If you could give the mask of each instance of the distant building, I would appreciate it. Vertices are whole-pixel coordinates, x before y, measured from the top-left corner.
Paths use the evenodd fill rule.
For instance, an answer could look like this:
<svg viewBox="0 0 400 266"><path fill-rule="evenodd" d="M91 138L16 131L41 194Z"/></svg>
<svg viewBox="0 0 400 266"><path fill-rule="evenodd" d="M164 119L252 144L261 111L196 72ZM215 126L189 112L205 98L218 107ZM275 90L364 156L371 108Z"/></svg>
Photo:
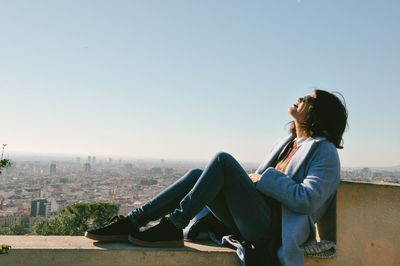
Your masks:
<svg viewBox="0 0 400 266"><path fill-rule="evenodd" d="M125 169L128 171L129 171L133 170L133 166L132 163L128 163L124 164Z"/></svg>
<svg viewBox="0 0 400 266"><path fill-rule="evenodd" d="M369 168L363 168L359 171L361 172L361 176L364 177L372 177L372 173Z"/></svg>
<svg viewBox="0 0 400 266"><path fill-rule="evenodd" d="M91 167L90 163L85 163L84 166L84 171L85 173L89 173L91 169Z"/></svg>
<svg viewBox="0 0 400 266"><path fill-rule="evenodd" d="M7 214L1 215L0 213L0 227L8 226L12 224L21 224L21 215L15 214Z"/></svg>
<svg viewBox="0 0 400 266"><path fill-rule="evenodd" d="M92 159L92 163L95 164L96 162L96 156L93 156Z"/></svg>
<svg viewBox="0 0 400 266"><path fill-rule="evenodd" d="M159 182L155 179L151 178L144 178L146 179L141 179L140 181L140 185L144 185L148 186L155 185Z"/></svg>
<svg viewBox="0 0 400 266"><path fill-rule="evenodd" d="M108 164L112 164L113 160L112 158L109 158L108 162L110 163Z"/></svg>
<svg viewBox="0 0 400 266"><path fill-rule="evenodd" d="M173 173L174 172L173 168L162 168L163 174L165 175L169 175Z"/></svg>
<svg viewBox="0 0 400 266"><path fill-rule="evenodd" d="M52 176L56 174L56 165L57 164L53 163L51 164L50 165L50 176Z"/></svg>
<svg viewBox="0 0 400 266"><path fill-rule="evenodd" d="M91 156L88 156L88 158L87 162L90 164L91 164L92 158Z"/></svg>
<svg viewBox="0 0 400 266"><path fill-rule="evenodd" d="M152 169L151 167L150 174L162 174L162 169L157 167L153 167Z"/></svg>
<svg viewBox="0 0 400 266"><path fill-rule="evenodd" d="M53 199L51 203L51 211L54 212L58 213L68 205L67 200L63 199Z"/></svg>
<svg viewBox="0 0 400 266"><path fill-rule="evenodd" d="M77 162L75 163L80 163L80 157L76 157L75 161Z"/></svg>
<svg viewBox="0 0 400 266"><path fill-rule="evenodd" d="M50 211L50 203L45 199L39 199L37 200L32 200L31 203L31 217L35 217L40 216L44 217L49 215Z"/></svg>
<svg viewBox="0 0 400 266"><path fill-rule="evenodd" d="M35 198L40 197L41 192L41 188L26 188L25 191L30 194L31 199L32 198Z"/></svg>

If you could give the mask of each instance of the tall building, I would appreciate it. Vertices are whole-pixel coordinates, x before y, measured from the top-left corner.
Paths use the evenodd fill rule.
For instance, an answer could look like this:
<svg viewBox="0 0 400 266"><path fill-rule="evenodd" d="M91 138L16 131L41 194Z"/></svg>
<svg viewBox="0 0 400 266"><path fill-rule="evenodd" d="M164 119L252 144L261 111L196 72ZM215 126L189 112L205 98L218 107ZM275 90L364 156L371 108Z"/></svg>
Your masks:
<svg viewBox="0 0 400 266"><path fill-rule="evenodd" d="M31 203L31 217L43 216L47 216L49 214L50 210L50 203L45 199L40 199L36 200L32 200Z"/></svg>
<svg viewBox="0 0 400 266"><path fill-rule="evenodd" d="M52 176L56 174L56 165L57 164L53 163L51 164L50 165L50 176Z"/></svg>
<svg viewBox="0 0 400 266"><path fill-rule="evenodd" d="M88 161L86 161L90 164L92 160L92 157L90 156L88 156Z"/></svg>
<svg viewBox="0 0 400 266"><path fill-rule="evenodd" d="M92 159L92 163L95 164L96 162L96 156L93 156Z"/></svg>
<svg viewBox="0 0 400 266"><path fill-rule="evenodd" d="M85 173L89 173L91 169L91 167L90 163L85 163L84 166L84 171Z"/></svg>

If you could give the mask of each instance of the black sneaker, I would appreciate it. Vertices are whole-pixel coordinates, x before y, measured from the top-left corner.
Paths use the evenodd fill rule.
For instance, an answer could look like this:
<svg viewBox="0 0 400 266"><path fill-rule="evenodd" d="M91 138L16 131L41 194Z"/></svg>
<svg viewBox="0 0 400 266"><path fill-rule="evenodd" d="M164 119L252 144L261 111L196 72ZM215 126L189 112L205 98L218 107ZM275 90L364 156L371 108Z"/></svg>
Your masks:
<svg viewBox="0 0 400 266"><path fill-rule="evenodd" d="M142 232L135 234L130 234L128 238L129 242L135 245L146 247L183 247L184 245L183 234L183 230L176 228L174 224L167 218L163 217L160 222L160 223Z"/></svg>
<svg viewBox="0 0 400 266"><path fill-rule="evenodd" d="M106 242L127 242L129 234L135 235L139 232L139 228L130 221L129 217L125 217L121 215L119 216L115 216L110 220L108 225L102 228L98 229L90 230L85 232L85 237L95 240Z"/></svg>

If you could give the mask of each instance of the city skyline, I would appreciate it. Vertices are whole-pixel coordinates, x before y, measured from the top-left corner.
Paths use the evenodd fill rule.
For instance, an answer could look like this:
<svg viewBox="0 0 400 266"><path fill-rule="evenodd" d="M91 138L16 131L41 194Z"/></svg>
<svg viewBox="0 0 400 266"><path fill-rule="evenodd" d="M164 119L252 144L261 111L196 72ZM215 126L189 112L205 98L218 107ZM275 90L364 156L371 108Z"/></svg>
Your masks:
<svg viewBox="0 0 400 266"><path fill-rule="evenodd" d="M125 215L149 200L176 181L190 169L202 167L203 164L192 162L174 162L170 160L136 160L132 161L106 160L93 155L84 156L92 166L84 160L52 160L18 161L10 167L3 170L0 178L3 182L0 186L0 235L7 234L59 234L60 231L64 234L77 233L72 227L64 227L63 223L59 224L65 228L56 232L54 231L40 230L43 220L55 222L62 216L66 208L72 208L76 204L102 204L109 203L113 204L119 209L118 214ZM362 168L358 169L341 169L341 181L355 183L359 182L399 186L400 180L400 168L394 169L377 169ZM244 165L245 172L255 172L254 166Z"/></svg>
<svg viewBox="0 0 400 266"><path fill-rule="evenodd" d="M397 137L400 127L398 106L400 77L400 22L398 18L400 3L396 1L308 1L289 0L276 2L256 1L245 2L219 1L186 2L170 1L57 1L0 1L0 86L2 114L0 141L8 144L5 151L11 159L21 153L88 155L115 157L176 159L208 161L219 151L229 152L240 162L260 163L274 142L287 134L287 123L292 120L286 111L296 99L312 92L314 87L342 93L345 97L349 113L349 128L344 135L344 149L339 151L342 165L349 167L379 167L400 165L400 141Z"/></svg>
<svg viewBox="0 0 400 266"><path fill-rule="evenodd" d="M137 163L156 163L167 164L172 163L181 164L194 163L198 167L202 168L206 167L208 160L201 160L182 158L168 158L168 159L157 157L141 157L129 156L107 155L100 155L96 157L97 161L93 162L89 162L87 154L67 154L37 153L33 152L29 153L19 152L14 152L13 162L39 162L43 164L48 164L50 168L52 164L68 162L80 163L84 167L85 163L90 163L91 165L98 164L112 164ZM369 169L381 170L400 171L400 164L395 165L387 165L383 166L375 165L342 165L341 168L345 170L352 169L371 168ZM243 167L256 169L261 162L243 161L241 163Z"/></svg>

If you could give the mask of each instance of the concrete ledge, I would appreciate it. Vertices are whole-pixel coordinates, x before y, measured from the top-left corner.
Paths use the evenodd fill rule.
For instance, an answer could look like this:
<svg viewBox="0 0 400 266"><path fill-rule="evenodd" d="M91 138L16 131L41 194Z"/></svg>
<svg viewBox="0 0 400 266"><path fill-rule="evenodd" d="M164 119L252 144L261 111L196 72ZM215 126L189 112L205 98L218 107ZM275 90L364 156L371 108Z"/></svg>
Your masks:
<svg viewBox="0 0 400 266"><path fill-rule="evenodd" d="M106 243L98 242L79 236L2 236L0 239L0 244L7 244L12 246L8 254L0 255L0 266L22 266L29 265L33 266L62 265L74 266L107 265L166 265L201 266L205 265L240 266L235 250L224 247L220 247L209 241L185 242L185 247L181 248L143 248L134 246L127 243ZM305 257L305 265L318 265L325 264L328 259L318 259Z"/></svg>
<svg viewBox="0 0 400 266"><path fill-rule="evenodd" d="M210 242L201 242L197 243L185 242L185 248L142 248L131 245L128 243L105 243L95 242L84 237L76 236L1 236L0 243L11 245L12 247L8 254L0 255L0 265L4 266L25 265L37 266L52 265L80 265L84 266L93 265L191 265L189 266L212 265L240 265L239 261L234 250L227 248L221 248Z"/></svg>
<svg viewBox="0 0 400 266"><path fill-rule="evenodd" d="M391 184L376 184L357 182L341 182L336 197L336 207L325 223L323 235L336 239L337 243L338 253L336 257L328 259L305 258L305 266L322 265L328 266L345 265L400 265L400 186ZM186 265L190 266L205 265L240 265L235 250L219 247L210 242L185 242L185 248L142 248L133 246L128 243L105 243L95 242L83 237L59 236L0 236L0 244L7 244L13 246L8 254L0 255L0 266L29 265L118 265Z"/></svg>
<svg viewBox="0 0 400 266"><path fill-rule="evenodd" d="M355 182L341 182L337 193L336 210L337 238L338 256L331 260L332 264L327 263L327 265L400 265L400 185L396 184Z"/></svg>

